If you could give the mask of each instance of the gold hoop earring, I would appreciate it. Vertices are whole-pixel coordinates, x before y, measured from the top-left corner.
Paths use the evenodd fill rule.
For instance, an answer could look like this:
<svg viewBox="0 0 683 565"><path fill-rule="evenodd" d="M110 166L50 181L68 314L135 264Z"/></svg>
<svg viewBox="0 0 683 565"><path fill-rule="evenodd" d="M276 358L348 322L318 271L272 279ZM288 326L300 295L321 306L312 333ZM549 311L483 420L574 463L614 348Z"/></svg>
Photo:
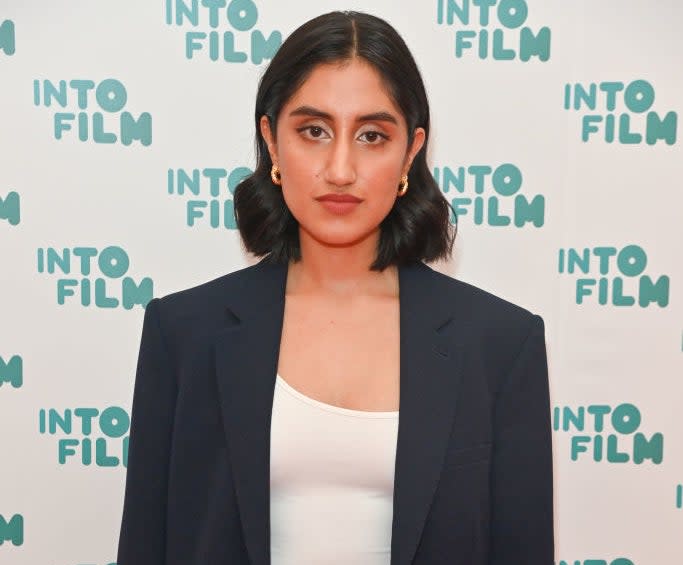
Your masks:
<svg viewBox="0 0 683 565"><path fill-rule="evenodd" d="M404 175L401 179L400 183L399 184L399 189L397 193L399 197L401 197L405 195L408 189L409 184L407 175Z"/></svg>
<svg viewBox="0 0 683 565"><path fill-rule="evenodd" d="M271 169L271 179L274 185L281 186L282 182L281 181L281 177L279 168L277 165L273 165Z"/></svg>

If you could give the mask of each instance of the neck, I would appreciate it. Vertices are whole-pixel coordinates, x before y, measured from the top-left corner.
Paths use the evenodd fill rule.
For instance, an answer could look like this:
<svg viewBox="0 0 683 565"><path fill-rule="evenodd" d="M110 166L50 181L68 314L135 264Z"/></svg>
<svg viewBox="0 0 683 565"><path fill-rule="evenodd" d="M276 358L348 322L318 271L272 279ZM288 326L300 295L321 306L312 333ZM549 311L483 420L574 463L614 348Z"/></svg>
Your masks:
<svg viewBox="0 0 683 565"><path fill-rule="evenodd" d="M391 266L382 271L375 271L370 268L375 259L379 240L379 230L358 242L343 246L330 246L314 239L300 228L299 232L300 238L301 260L289 264L287 287L287 294L314 294L332 296L398 296L398 273L395 266Z"/></svg>

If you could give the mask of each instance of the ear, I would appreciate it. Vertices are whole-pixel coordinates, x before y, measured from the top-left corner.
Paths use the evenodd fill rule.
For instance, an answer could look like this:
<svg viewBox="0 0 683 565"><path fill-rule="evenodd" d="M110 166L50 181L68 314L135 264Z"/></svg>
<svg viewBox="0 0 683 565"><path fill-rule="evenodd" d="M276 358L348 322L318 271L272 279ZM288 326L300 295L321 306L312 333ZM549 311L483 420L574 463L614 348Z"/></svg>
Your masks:
<svg viewBox="0 0 683 565"><path fill-rule="evenodd" d="M264 114L260 119L260 132L268 148L272 164L278 165L277 151L277 147L273 132L271 127L269 118Z"/></svg>
<svg viewBox="0 0 683 565"><path fill-rule="evenodd" d="M416 154L420 151L424 144L426 136L425 130L421 127L415 129L411 146L410 146L405 158L403 174L407 175L411 167Z"/></svg>

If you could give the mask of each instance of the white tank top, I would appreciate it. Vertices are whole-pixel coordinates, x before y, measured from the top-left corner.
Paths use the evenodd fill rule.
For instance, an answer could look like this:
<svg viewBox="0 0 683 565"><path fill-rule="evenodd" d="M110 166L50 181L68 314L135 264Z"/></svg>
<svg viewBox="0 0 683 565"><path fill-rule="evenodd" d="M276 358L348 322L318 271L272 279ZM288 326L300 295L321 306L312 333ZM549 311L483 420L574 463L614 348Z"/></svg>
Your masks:
<svg viewBox="0 0 683 565"><path fill-rule="evenodd" d="M276 379L271 427L270 497L271 519L271 565L390 565L390 558L395 455L398 426L398 411L386 412L360 411L333 406L308 397L292 387L278 375Z"/></svg>

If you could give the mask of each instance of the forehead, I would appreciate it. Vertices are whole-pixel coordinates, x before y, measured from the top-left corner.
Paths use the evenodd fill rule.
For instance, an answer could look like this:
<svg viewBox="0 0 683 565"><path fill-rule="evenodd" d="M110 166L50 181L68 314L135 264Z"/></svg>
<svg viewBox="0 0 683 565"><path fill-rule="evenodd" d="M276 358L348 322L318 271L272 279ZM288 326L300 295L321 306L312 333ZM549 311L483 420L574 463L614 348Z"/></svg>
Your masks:
<svg viewBox="0 0 683 565"><path fill-rule="evenodd" d="M389 94L381 76L370 64L358 58L340 63L322 64L316 66L303 84L291 97L282 109L285 116L288 110L302 105L310 106L330 114L336 119L353 118L362 115L383 111L393 113L400 122L404 122L400 109Z"/></svg>

